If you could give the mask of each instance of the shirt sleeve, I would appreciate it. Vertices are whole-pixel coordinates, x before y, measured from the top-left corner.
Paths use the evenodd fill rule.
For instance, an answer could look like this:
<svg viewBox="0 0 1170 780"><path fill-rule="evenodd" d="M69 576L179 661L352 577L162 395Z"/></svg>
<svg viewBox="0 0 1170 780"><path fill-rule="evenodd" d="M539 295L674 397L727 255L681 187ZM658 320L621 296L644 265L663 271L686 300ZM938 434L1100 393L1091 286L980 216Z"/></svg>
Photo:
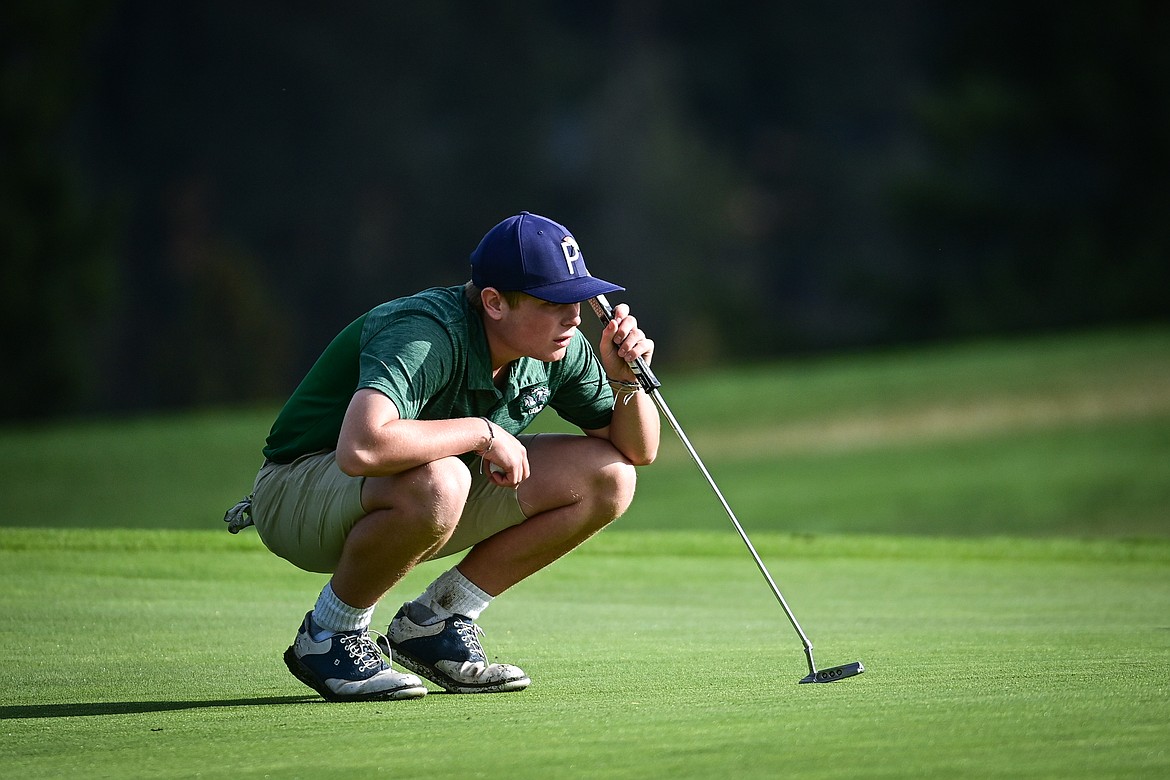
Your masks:
<svg viewBox="0 0 1170 780"><path fill-rule="evenodd" d="M444 387L451 377L455 361L455 350L450 334L440 322L423 314L409 313L370 323L363 335L359 357L359 388L372 388L388 396L397 406L400 417L404 419L418 419L424 405Z"/></svg>
<svg viewBox="0 0 1170 780"><path fill-rule="evenodd" d="M583 429L592 430L606 427L611 423L614 398L600 362L587 338L579 330L575 335L565 358L554 365L556 374L556 387L549 404L563 419Z"/></svg>

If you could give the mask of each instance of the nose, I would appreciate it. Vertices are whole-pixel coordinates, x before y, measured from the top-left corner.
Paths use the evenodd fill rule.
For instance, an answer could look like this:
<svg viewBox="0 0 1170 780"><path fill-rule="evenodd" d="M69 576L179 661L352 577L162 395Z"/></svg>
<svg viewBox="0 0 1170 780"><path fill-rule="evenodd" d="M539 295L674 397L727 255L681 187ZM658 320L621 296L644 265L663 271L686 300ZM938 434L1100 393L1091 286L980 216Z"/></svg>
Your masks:
<svg viewBox="0 0 1170 780"><path fill-rule="evenodd" d="M567 318L564 324L571 327L577 327L581 324L580 307L580 303L567 304Z"/></svg>

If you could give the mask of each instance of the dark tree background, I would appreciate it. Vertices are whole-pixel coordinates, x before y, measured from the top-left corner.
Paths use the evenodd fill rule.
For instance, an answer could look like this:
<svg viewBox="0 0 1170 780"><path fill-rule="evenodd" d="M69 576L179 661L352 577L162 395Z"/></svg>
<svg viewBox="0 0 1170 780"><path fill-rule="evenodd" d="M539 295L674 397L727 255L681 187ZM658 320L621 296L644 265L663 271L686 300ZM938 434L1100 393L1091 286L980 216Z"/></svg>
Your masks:
<svg viewBox="0 0 1170 780"><path fill-rule="evenodd" d="M621 282L666 362L680 369L830 350L1154 321L1170 317L1170 4L1159 2L754 2L344 3L105 0L10 0L0 12L0 305L5 381L0 384L0 412L8 419L281 400L337 329L373 304L429 286L463 282L469 252L494 222L525 208L558 219L575 231L593 272Z"/></svg>

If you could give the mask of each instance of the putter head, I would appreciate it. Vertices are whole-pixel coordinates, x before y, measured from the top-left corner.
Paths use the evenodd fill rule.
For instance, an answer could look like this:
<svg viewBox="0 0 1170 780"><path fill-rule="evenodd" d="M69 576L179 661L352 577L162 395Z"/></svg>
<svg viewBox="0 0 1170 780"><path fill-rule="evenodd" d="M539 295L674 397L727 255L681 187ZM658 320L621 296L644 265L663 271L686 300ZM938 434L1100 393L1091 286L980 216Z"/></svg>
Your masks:
<svg viewBox="0 0 1170 780"><path fill-rule="evenodd" d="M800 684L809 683L830 683L858 675L864 672L864 665L859 661L853 663L822 669L811 673L799 681Z"/></svg>

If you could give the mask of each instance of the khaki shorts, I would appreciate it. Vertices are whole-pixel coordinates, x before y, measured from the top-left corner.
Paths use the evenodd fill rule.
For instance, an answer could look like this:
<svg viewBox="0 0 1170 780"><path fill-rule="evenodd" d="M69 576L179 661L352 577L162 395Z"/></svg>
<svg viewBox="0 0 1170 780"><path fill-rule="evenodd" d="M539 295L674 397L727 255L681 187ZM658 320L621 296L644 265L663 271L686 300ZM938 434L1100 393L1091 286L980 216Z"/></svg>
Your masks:
<svg viewBox="0 0 1170 780"><path fill-rule="evenodd" d="M355 524L367 514L361 503L361 494L364 478L345 475L337 465L333 450L303 456L289 464L265 463L257 475L253 490L252 516L257 531L264 544L274 553L304 570L325 573L334 572L346 537ZM464 512L451 538L432 558L444 557L464 550L506 528L519 524L526 519L514 489L496 486L479 468L471 468L472 482ZM525 435L518 438L526 444L534 435Z"/></svg>

